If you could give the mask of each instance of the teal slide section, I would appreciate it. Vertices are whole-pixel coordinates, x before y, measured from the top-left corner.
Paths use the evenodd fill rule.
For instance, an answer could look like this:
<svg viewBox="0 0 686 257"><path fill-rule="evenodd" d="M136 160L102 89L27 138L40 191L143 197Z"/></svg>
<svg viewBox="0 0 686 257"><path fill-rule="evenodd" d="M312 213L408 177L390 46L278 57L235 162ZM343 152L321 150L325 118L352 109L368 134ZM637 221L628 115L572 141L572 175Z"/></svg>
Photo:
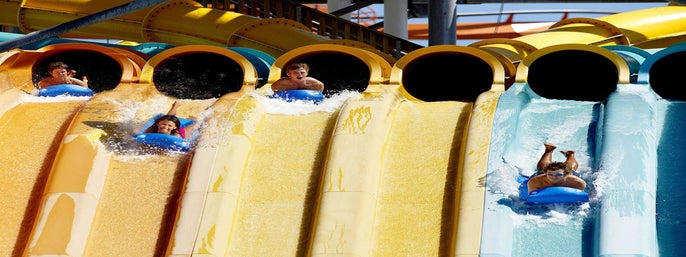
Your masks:
<svg viewBox="0 0 686 257"><path fill-rule="evenodd" d="M653 110L651 121L655 123L655 135L651 138L653 145L653 149L649 149L655 157L655 163L649 163L656 169L655 208L655 217L651 217L657 230L658 254L652 256L683 256L683 244L686 231L686 200L686 194L683 188L686 178L684 174L683 162L686 158L686 152L682 149L686 140L686 96L683 92L683 68L686 63L686 44L680 43L656 52L647 59L641 67L638 77L639 83L649 85L649 92L655 95L656 99Z"/></svg>
<svg viewBox="0 0 686 257"><path fill-rule="evenodd" d="M591 256L614 257L681 256L683 235L686 230L686 194L681 188L686 181L681 163L686 157L686 152L680 149L686 142L686 96L675 82L680 80L683 74L678 67L686 66L686 44L678 44L667 48L648 51L625 46L605 47L624 61L631 74L629 83L619 82L611 93L597 101L559 99L543 96L527 81L518 81L500 96L494 119L486 182L486 192L480 256L530 256L534 252L547 256ZM543 151L545 141L557 145L559 150L575 150L579 165L578 173L588 184L586 190L592 198L589 203L569 204L527 205L518 198L516 176L531 175ZM560 86L563 82L546 81L548 87ZM563 154L555 153L554 161L564 161ZM590 83L592 76L588 76L577 83ZM573 94L573 89L557 95Z"/></svg>
<svg viewBox="0 0 686 257"><path fill-rule="evenodd" d="M587 95L577 92L592 89L599 92L606 88L586 87L595 76L589 76L574 82L564 82L567 72L551 75L545 80L534 79L537 72L549 72L531 68L528 79L516 83L501 95L495 115L488 165L481 256L529 256L534 252L547 256L602 256L607 257L670 256L662 246L673 240L674 236L660 233L660 213L679 215L671 206L660 209L658 189L663 181L658 179L658 173L663 171L658 151L663 148L657 139L660 132L673 126L662 121L679 119L661 114L663 100L652 90L647 80L639 75L654 56L647 51L625 46L605 47L625 63L601 72L609 73L614 69L629 69L630 79L620 79L607 96ZM555 144L559 150L575 150L579 166L578 173L588 184L586 190L592 198L589 203L569 204L526 205L515 192L517 175L531 175L535 170L537 161L544 151L544 142ZM578 73L587 74L584 66L591 62L587 60L579 62ZM556 151L554 161L564 161L565 157ZM571 100L563 98L588 97L597 100L579 99ZM562 55L552 51L548 56ZM545 84L533 87L532 82ZM561 66L559 70L570 70ZM684 136L671 135L680 138Z"/></svg>
<svg viewBox="0 0 686 257"><path fill-rule="evenodd" d="M559 150L574 149L580 165L577 171L587 182L593 177L595 169L592 165L596 157L596 144L604 107L603 103L548 99L542 98L532 91L527 84L517 83L500 97L494 120L491 147L489 157L481 252L481 256L527 256L532 253L532 247L543 248L542 252L546 256L587 256L591 253L594 243L593 234L597 216L598 203L594 202L576 205L527 205L518 199L516 175L531 175L535 170L536 164L543 151L543 142L549 142L558 146ZM564 161L564 157L560 152L553 156L555 161Z"/></svg>

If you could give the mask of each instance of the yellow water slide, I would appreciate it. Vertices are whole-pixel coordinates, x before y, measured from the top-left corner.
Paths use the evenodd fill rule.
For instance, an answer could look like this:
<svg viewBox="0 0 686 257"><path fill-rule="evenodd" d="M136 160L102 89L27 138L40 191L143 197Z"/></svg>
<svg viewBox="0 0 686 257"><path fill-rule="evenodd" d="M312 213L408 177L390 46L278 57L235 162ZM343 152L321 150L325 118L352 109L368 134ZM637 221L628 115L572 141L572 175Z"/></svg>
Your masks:
<svg viewBox="0 0 686 257"><path fill-rule="evenodd" d="M367 89L348 98L343 105L332 110L317 110L330 103L324 102L310 112L294 114L282 113L278 109L294 108L286 105L274 105L275 100L251 93L236 99L224 122L213 132L222 134L216 145L198 148L193 158L168 251L168 256L392 256L399 255L426 256L445 255L459 248L478 248L478 240L458 243L458 238L480 229L480 207L483 202L483 188L478 181L484 176L491 121L497 97L505 88L505 74L512 71L513 67L504 68L498 59L479 49L456 46L445 46L413 52L397 62L393 67L381 57L364 50L335 45L317 44L294 49L277 59L270 74L270 82L256 92L268 91L269 85L279 78L283 67L306 56L335 53L353 56L369 67L370 75ZM427 56L457 55L486 63L490 73L488 91L474 101L449 101L423 102L402 88L403 70Z"/></svg>
<svg viewBox="0 0 686 257"><path fill-rule="evenodd" d="M0 120L4 149L2 154L5 176L12 188L3 194L3 222L0 229L6 236L0 242L1 255L17 256L23 253L25 244L29 239L32 227L37 216L43 191L48 186L53 162L60 154L63 143L80 141L68 135L70 126L75 117L85 106L85 98L74 98L57 101L33 97L28 95L33 89L30 75L33 63L46 51L60 52L68 46L56 46L37 51L11 51L3 54L0 69L0 100L3 104L0 113ZM122 70L135 73L130 60L116 50L91 45L79 45L88 49L108 54L122 65ZM93 163L95 151L84 150L86 163L70 163L70 171L76 173L83 169L89 169ZM67 47L71 48L80 46L77 44Z"/></svg>
<svg viewBox="0 0 686 257"><path fill-rule="evenodd" d="M598 46L621 45L628 45L643 48L665 48L675 43L682 42L686 37L686 31L683 26L686 21L686 6L679 6L673 5L620 13L597 18L573 18L560 21L544 32L522 36L514 39L491 39L474 42L471 46L490 51L507 58L512 62L516 63L535 50L554 45L569 43L585 44Z"/></svg>
<svg viewBox="0 0 686 257"><path fill-rule="evenodd" d="M3 53L0 74L0 129L3 139L25 148L3 150L2 163L25 173L19 178L13 171L5 176L17 180L17 188L0 201L14 210L4 214L2 229L12 236L0 240L0 255L139 256L280 256L396 256L478 255L483 189L492 120L497 100L512 75L512 63L546 45L575 42L589 44L630 44L661 45L681 37L683 32L672 28L684 23L685 8L673 6L608 16L599 22L563 23L550 31L516 40L487 40L470 47L440 46L414 51L392 65L370 52L341 46L311 45L325 40L289 20L265 20L202 7L191 1L171 1L165 4L75 31L71 35L123 39L140 42L154 41L186 45L144 61L127 51L93 46L87 49L112 55L122 67L122 83L113 90L104 92L87 101L80 99L58 102L23 102L24 92L33 88L31 77L32 66L42 50ZM185 100L178 114L191 116L210 111L202 122L211 129L203 130L193 154L133 157L114 154L101 142L130 121L140 125L149 115L166 110L173 100L156 91L152 78L156 64L180 54L199 50L224 55L240 63L245 73L241 90L210 101ZM336 110L294 115L268 111L263 97L253 94L256 76L248 61L227 49L200 45L245 46L279 56L269 77L270 82L281 76L281 68L301 57L332 51L354 55L368 65L371 74L368 88ZM429 101L415 96L406 80L422 58L453 54L482 60L493 71L490 88L472 101ZM125 2L121 1L73 2L42 1L0 1L1 23L18 26L28 32L48 27ZM431 78L424 88L443 89L467 86L451 75L445 75L453 84Z"/></svg>
<svg viewBox="0 0 686 257"><path fill-rule="evenodd" d="M478 240L474 242L465 238L478 238L481 220L479 210L483 202L483 190L478 181L484 174L490 136L490 126L497 97L504 89L505 69L497 59L485 52L474 48L455 46L439 46L415 51L403 57L394 65L388 85L370 85L360 98L350 100L340 112L334 133L330 141L330 152L321 186L321 196L310 256L448 256L467 248L478 248ZM420 101L402 88L406 70L413 65L421 65L421 58L464 56L477 59L492 70L488 92L483 94L475 101ZM437 88L468 86L456 81L452 84L430 85Z"/></svg>
<svg viewBox="0 0 686 257"><path fill-rule="evenodd" d="M312 235L313 225L323 171L329 155L329 141L336 125L340 105L324 108L331 103L323 103L318 107L310 104L314 110L303 113L287 113L278 110L293 108L281 101L254 94L249 94L237 99L226 119L216 132L222 135L214 147L202 147L196 150L186 188L181 199L181 206L168 253L171 256L205 255L210 256L302 256L307 252L309 239ZM262 90L268 90L269 85L280 77L281 69L299 58L324 52L353 56L366 64L371 72L370 83L378 86L388 75L391 66L384 59L365 50L338 45L318 44L295 49L278 58L273 65L269 83Z"/></svg>
<svg viewBox="0 0 686 257"><path fill-rule="evenodd" d="M192 45L239 46L259 50L274 56L278 56L294 48L323 41L327 39L313 33L304 25L288 19L261 19L256 17L204 7L196 1L184 0L172 0L158 5L72 31L64 36L73 37L112 38L137 42L162 42L174 45ZM0 24L20 27L23 32L27 33L51 27L91 14L128 3L131 0L95 1L69 0L65 1L39 0L17 1L9 0L0 2Z"/></svg>
<svg viewBox="0 0 686 257"><path fill-rule="evenodd" d="M182 54L202 52L222 55L239 63L244 72L244 84L247 88L255 86L257 73L251 63L238 53L220 47L210 46L178 47L159 54L154 58L145 60L130 51L87 44L60 44L33 51L21 51L6 53L1 67L3 111L2 116L3 142L21 147L3 149L3 164L16 166L6 170L8 178L16 179L11 193L4 194L3 206L8 207L1 215L7 216L1 230L9 236L4 238L0 247L3 256L30 256L153 256L165 253L176 214L176 203L185 184L190 162L191 154L151 154L144 152L126 152L138 146L112 144L115 140L124 143L150 117L169 108L173 99L159 93L152 81L155 67L161 61ZM46 55L55 55L64 51L92 51L101 53L116 61L122 70L121 82L115 89L98 93L94 98L46 98L29 96L25 91L32 89L31 65ZM231 100L244 92L240 90L217 99L199 100L182 100L178 112L181 117L198 117L212 125L230 107ZM21 85L24 87L9 87L5 85ZM204 137L213 142L211 134ZM29 139L34 143L21 142Z"/></svg>
<svg viewBox="0 0 686 257"><path fill-rule="evenodd" d="M18 91L6 91L0 94L0 100L3 109L0 118L0 141L4 147L0 159L2 166L3 182L7 185L0 199L0 205L4 207L0 217L4 221L0 225L0 230L5 235L0 240L0 248L4 256L11 256L22 251L22 245L16 242L26 242L30 234L32 223L35 218L40 197L50 171L51 164L56 155L57 151L70 122L78 110L83 107L83 100L74 100L63 102L23 102L28 98L25 93Z"/></svg>

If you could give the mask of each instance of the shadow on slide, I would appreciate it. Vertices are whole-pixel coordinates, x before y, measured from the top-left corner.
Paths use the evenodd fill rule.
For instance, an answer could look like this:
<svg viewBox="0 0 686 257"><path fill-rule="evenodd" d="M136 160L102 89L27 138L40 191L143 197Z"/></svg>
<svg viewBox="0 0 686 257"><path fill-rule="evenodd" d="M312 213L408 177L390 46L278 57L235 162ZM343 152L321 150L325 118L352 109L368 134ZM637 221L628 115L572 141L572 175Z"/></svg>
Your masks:
<svg viewBox="0 0 686 257"><path fill-rule="evenodd" d="M686 232L686 215L683 211L686 205L683 200L686 196L679 186L685 183L681 162L686 158L686 154L681 148L686 142L686 135L684 131L686 112L686 96L680 88L679 81L683 81L682 72L677 68L686 64L686 44L677 44L654 53L642 66L639 75L639 83L649 86L651 95L657 98L652 114L654 118L656 135L651 135L646 142L649 150L653 150L655 155L649 164L657 166L656 174L650 178L656 179L656 184L648 184L647 189L652 189L646 193L655 193L651 195L656 203L655 210L656 218L652 219L651 225L656 226L660 256L678 256L682 251L681 243Z"/></svg>

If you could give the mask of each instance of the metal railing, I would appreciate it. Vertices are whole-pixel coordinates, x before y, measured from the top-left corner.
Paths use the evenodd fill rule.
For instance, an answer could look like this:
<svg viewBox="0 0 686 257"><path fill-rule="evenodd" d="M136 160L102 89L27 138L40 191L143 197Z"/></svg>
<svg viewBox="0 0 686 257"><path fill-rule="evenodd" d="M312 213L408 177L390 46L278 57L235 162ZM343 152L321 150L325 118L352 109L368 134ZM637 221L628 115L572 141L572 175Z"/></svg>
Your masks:
<svg viewBox="0 0 686 257"><path fill-rule="evenodd" d="M401 38L396 37L336 16L316 10L295 2L287 0L198 0L198 2L208 7L230 11L263 18L284 18L296 21L303 24L319 35L325 36L334 39L344 39L357 41L365 43L375 48L396 58L399 58L410 52L425 46L423 46Z"/></svg>

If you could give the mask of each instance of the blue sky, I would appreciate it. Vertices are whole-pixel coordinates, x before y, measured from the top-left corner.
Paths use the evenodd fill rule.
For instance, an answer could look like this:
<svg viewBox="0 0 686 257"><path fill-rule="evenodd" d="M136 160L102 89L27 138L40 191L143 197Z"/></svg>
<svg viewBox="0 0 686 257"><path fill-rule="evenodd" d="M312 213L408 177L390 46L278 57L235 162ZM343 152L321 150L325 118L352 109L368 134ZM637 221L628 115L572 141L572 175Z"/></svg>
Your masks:
<svg viewBox="0 0 686 257"><path fill-rule="evenodd" d="M483 21L498 21L499 15L494 15L473 17L459 17L460 14L491 12L497 13L502 10L503 12L543 10L550 11L570 10L581 11L594 11L613 12L618 13L651 8L668 5L667 2L648 2L644 3L527 3L480 4L457 5L458 22ZM561 12L553 14L517 14L514 19L516 21L559 21L562 16ZM610 14L578 13L580 14L572 14L568 17L590 17L592 18L605 16ZM374 5L373 8L377 16L383 16L383 5ZM414 18L409 20L409 23L426 23L427 19ZM458 40L457 45L467 45L475 40ZM428 42L416 40L415 42L424 45ZM499 20L505 20L508 15L502 15Z"/></svg>

